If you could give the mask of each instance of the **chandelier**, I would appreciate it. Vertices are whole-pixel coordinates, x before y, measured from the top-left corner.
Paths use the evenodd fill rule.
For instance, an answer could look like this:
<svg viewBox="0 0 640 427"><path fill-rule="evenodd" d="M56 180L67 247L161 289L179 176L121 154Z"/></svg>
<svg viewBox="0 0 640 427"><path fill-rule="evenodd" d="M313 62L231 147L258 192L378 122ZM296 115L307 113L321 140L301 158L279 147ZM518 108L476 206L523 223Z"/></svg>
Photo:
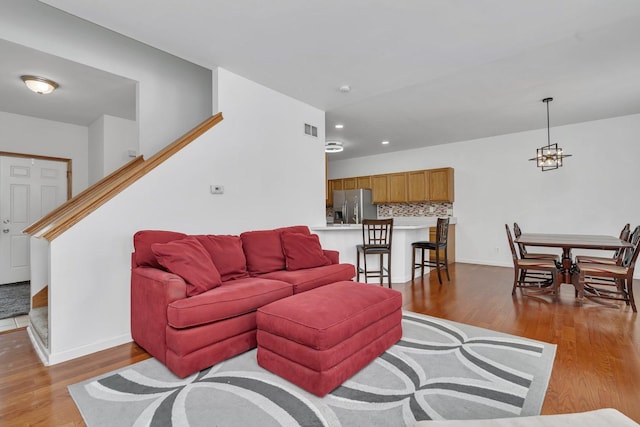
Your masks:
<svg viewBox="0 0 640 427"><path fill-rule="evenodd" d="M559 148L557 143L551 144L550 139L549 110L549 103L554 99L549 97L542 100L547 106L547 125L548 143L547 145L537 149L537 156L528 160L532 161L536 160L536 165L543 171L553 170L563 166L563 158L572 156L569 154L564 154L562 148Z"/></svg>

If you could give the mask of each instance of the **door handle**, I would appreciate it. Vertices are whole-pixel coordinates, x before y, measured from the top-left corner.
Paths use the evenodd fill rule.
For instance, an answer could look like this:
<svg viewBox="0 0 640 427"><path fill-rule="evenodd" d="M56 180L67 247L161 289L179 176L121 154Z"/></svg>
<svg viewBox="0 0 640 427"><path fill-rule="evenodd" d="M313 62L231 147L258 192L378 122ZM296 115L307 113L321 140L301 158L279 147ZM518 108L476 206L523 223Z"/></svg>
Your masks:
<svg viewBox="0 0 640 427"><path fill-rule="evenodd" d="M4 233L9 233L10 231L10 229L8 228L6 228L1 231Z"/></svg>

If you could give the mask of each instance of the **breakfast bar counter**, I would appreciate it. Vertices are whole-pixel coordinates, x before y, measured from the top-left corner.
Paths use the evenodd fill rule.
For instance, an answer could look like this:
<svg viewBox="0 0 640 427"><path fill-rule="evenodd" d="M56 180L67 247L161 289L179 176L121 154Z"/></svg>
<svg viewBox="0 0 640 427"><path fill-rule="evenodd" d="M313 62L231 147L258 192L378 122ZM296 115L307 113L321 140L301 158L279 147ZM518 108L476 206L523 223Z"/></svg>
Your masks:
<svg viewBox="0 0 640 427"><path fill-rule="evenodd" d="M419 218L394 218L392 245L391 268L393 283L402 283L411 280L411 242L429 240L429 229L436 226L437 217L421 217ZM362 224L327 224L329 225L313 226L309 228L319 236L323 248L340 251L340 261L356 265L357 258L356 245L362 243ZM455 229L452 225L457 222L455 217L450 217L450 228L449 243L456 240L453 235ZM378 261L376 257L369 257L368 262L375 266Z"/></svg>

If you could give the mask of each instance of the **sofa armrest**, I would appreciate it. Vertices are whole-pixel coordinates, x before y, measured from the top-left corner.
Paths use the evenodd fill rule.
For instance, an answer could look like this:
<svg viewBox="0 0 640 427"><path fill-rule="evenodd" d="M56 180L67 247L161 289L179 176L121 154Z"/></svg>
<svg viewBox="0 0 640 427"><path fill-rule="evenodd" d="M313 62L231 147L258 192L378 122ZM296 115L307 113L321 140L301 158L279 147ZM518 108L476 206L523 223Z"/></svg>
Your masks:
<svg viewBox="0 0 640 427"><path fill-rule="evenodd" d="M186 283L182 278L174 274L151 267L134 267L131 272L131 334L133 339L150 354L164 363L166 359L166 343L167 309L169 304L174 301L186 298Z"/></svg>
<svg viewBox="0 0 640 427"><path fill-rule="evenodd" d="M330 260L332 264L339 264L339 252L334 250L327 250L323 249L323 252L326 257Z"/></svg>

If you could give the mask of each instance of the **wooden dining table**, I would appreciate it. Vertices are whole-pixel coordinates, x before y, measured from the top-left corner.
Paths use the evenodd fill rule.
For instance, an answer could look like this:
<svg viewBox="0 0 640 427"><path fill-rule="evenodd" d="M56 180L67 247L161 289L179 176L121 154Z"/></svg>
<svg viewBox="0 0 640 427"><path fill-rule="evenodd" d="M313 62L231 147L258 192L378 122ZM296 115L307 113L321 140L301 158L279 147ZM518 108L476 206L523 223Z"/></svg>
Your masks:
<svg viewBox="0 0 640 427"><path fill-rule="evenodd" d="M633 247L631 243L614 236L604 235L561 234L523 233L520 237L516 238L515 242L526 246L549 247L562 248L561 275L562 283L576 284L574 280L575 279L576 267L573 261L572 253L572 249L609 250L614 251L621 248L629 248Z"/></svg>

